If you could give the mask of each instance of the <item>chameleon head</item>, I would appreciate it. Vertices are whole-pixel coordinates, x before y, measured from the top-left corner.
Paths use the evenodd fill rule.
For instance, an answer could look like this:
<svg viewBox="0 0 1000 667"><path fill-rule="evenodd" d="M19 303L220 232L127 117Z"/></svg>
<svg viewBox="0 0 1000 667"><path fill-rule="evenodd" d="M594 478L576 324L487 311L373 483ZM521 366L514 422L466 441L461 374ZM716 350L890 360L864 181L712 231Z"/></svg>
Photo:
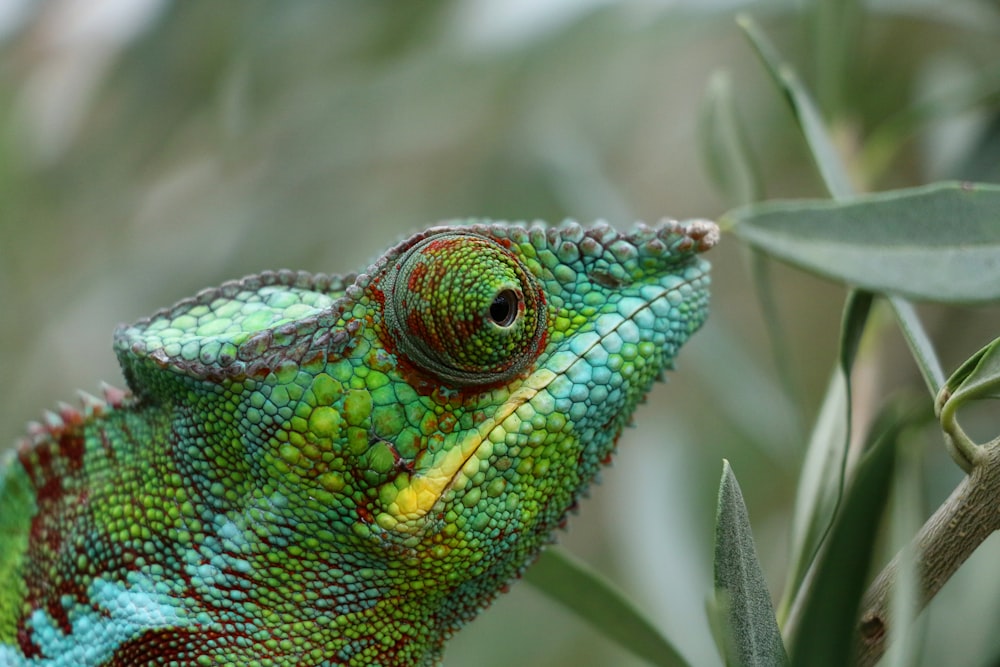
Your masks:
<svg viewBox="0 0 1000 667"><path fill-rule="evenodd" d="M374 268L370 293L380 305L379 341L394 358L399 382L416 392L421 415L448 414L427 437L402 480L398 475L380 485L374 522L408 545L430 546L433 553L487 566L504 553L535 550L610 456L620 432L654 380L670 367L678 348L704 321L707 311L708 264L697 255L716 243L719 231L713 223L665 221L654 227L640 226L626 236L603 224L586 229L572 222L555 228L478 225L432 229L403 243Z"/></svg>
<svg viewBox="0 0 1000 667"><path fill-rule="evenodd" d="M609 455L636 405L707 315L708 265L700 257L719 237L711 222L665 222L623 234L606 225L552 227L478 223L432 228L390 249L362 275L337 277L284 271L259 274L203 292L116 332L115 348L134 396L110 394L108 404L92 400L85 416L68 408L38 427L0 478L0 499L8 503L0 525L0 573L15 574L13 592L0 597L0 663L131 664L140 656L158 663L276 664L435 665L445 639L490 600L538 551Z"/></svg>
<svg viewBox="0 0 1000 667"><path fill-rule="evenodd" d="M271 541L272 533L311 552L316 559L362 572L404 567L408 584L443 591L472 586L456 597L482 603L537 551L611 453L634 408L707 315L708 265L699 255L717 242L719 229L712 223L666 221L623 234L602 223L586 229L573 222L554 227L477 223L431 228L390 249L364 273L340 278L283 272L263 274L207 291L118 332L115 344L131 388L146 403L176 405L173 428L184 435L188 490L215 516L222 515Z"/></svg>

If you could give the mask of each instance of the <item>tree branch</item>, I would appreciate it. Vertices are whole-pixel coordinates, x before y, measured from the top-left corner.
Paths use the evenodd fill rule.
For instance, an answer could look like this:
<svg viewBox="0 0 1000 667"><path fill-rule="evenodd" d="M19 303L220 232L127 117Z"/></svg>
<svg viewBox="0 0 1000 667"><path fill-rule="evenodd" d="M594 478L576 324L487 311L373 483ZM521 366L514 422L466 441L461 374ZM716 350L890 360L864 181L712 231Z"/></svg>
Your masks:
<svg viewBox="0 0 1000 667"><path fill-rule="evenodd" d="M912 543L919 573L917 611L922 610L946 582L983 541L1000 527L1000 439L981 447L981 456L970 473L922 527ZM878 661L886 650L886 639L892 632L892 619L889 607L889 601L896 576L900 556L898 554L873 581L862 600L858 629L859 634L857 664L862 667L870 667Z"/></svg>

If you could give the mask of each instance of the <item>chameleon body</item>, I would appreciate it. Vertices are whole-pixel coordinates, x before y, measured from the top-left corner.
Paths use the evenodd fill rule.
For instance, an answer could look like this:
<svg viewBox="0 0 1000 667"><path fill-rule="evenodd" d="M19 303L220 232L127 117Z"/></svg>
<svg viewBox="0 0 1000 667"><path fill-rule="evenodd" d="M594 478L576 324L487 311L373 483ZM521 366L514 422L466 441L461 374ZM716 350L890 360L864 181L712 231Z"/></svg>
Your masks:
<svg viewBox="0 0 1000 667"><path fill-rule="evenodd" d="M114 345L130 391L107 389L103 400L84 396L82 410L65 406L29 428L29 436L5 462L0 487L0 662L5 667L105 665L439 665L445 640L480 610L534 558L611 453L635 406L706 316L709 265L697 255L714 244L719 233L713 223L667 221L623 234L606 225L523 226L472 221L421 232L389 250L362 274L339 277L282 271L265 273L210 289L116 332Z"/></svg>

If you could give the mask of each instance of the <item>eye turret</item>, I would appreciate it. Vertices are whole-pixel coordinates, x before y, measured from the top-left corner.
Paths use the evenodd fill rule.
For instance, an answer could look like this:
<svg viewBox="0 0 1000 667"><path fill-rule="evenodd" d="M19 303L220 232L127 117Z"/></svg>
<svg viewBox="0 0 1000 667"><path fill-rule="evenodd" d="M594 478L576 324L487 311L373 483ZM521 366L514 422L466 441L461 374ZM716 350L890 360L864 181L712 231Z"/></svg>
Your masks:
<svg viewBox="0 0 1000 667"><path fill-rule="evenodd" d="M450 232L428 238L415 245L390 268L383 282L386 326L395 348L414 366L446 382L460 386L489 385L507 381L524 371L537 357L545 337L546 312L544 295L535 278L518 258L499 243L474 233Z"/></svg>

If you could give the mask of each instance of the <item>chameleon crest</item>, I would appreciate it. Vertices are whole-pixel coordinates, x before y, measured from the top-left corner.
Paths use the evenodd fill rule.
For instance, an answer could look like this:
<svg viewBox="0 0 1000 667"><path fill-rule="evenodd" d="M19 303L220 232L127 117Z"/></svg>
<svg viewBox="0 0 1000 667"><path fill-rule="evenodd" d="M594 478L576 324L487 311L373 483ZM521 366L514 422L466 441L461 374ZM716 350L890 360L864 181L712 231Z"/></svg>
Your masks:
<svg viewBox="0 0 1000 667"><path fill-rule="evenodd" d="M611 453L635 406L707 315L708 264L697 255L717 242L718 230L711 222L665 222L623 234L606 225L552 227L481 223L431 228L392 248L361 274L339 277L282 271L262 273L203 292L116 332L115 346L130 392L108 389L103 400L85 396L83 410L65 407L34 426L0 475L0 581L0 666L150 665L438 665L445 641L527 566Z"/></svg>

